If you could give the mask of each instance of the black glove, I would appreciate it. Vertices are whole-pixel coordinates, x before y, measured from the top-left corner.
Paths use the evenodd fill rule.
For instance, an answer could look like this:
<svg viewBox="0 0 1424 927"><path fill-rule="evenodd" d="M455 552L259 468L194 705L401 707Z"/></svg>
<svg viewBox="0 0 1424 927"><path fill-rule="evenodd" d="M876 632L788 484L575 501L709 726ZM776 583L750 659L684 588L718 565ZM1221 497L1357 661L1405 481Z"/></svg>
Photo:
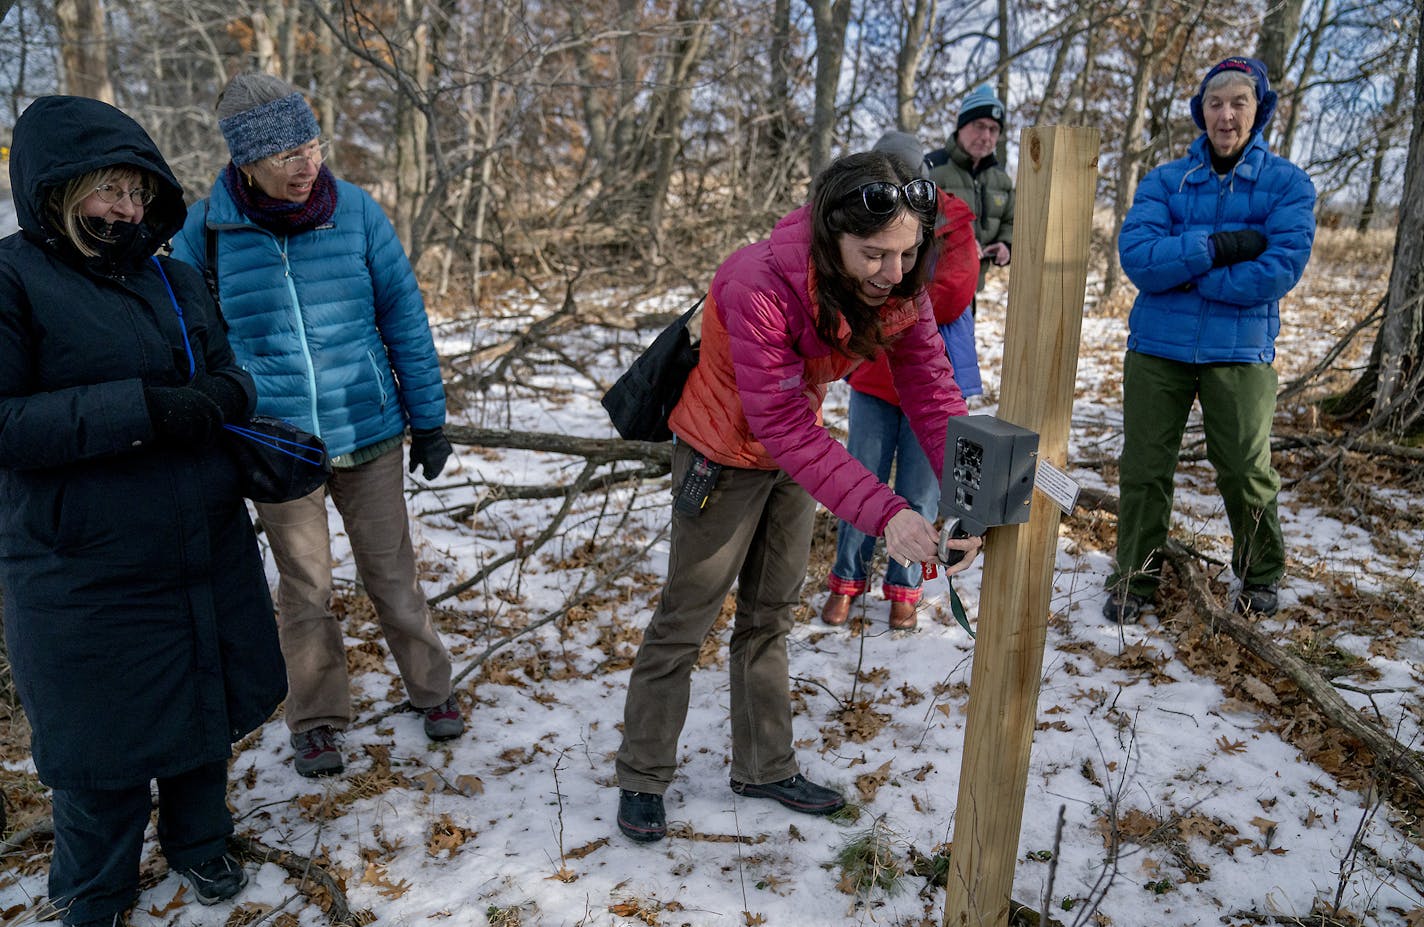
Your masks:
<svg viewBox="0 0 1424 927"><path fill-rule="evenodd" d="M245 392L237 383L227 376L198 373L194 377L189 386L211 400L220 409L222 421L226 423L240 423L247 420L248 399Z"/></svg>
<svg viewBox="0 0 1424 927"><path fill-rule="evenodd" d="M438 476L443 469L452 452L452 447L441 428L426 430L412 430L412 440L410 453L409 472L415 473L417 466L421 466L424 479L431 480Z"/></svg>
<svg viewBox="0 0 1424 927"><path fill-rule="evenodd" d="M1261 233L1253 229L1238 230L1212 233L1209 237L1214 247L1213 267L1225 266L1255 259L1263 253L1267 245L1267 238Z"/></svg>
<svg viewBox="0 0 1424 927"><path fill-rule="evenodd" d="M147 387L143 392L157 440L167 444L185 447L199 446L211 442L222 423L222 411L215 402L196 389L187 387Z"/></svg>

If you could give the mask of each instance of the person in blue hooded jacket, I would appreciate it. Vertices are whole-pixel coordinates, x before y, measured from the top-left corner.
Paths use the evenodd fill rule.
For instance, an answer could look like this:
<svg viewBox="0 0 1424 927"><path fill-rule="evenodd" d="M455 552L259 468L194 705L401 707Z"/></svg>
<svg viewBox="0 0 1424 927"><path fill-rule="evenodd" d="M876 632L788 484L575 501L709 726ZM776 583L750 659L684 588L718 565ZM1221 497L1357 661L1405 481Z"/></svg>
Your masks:
<svg viewBox="0 0 1424 927"><path fill-rule="evenodd" d="M236 357L257 383L257 413L282 418L324 438L334 470L326 488L292 502L256 505L278 568L277 615L289 686L284 712L295 754L294 769L305 777L338 773L345 767L336 736L351 723L351 707L343 631L330 606L333 583L326 497L328 492L346 528L356 567L414 708L423 714L424 732L435 741L461 735L465 724L452 689L451 658L432 625L418 581L404 493L403 434L411 429L410 468L433 480L452 452L444 433L445 405L441 373L424 305L412 268L387 217L365 190L333 177L315 115L299 91L268 73L241 73L231 79L217 102L219 125L232 156L205 202L195 205L174 244L174 256L201 269L213 280Z"/></svg>
<svg viewBox="0 0 1424 927"><path fill-rule="evenodd" d="M144 836L153 810L151 782L157 780L157 840L171 870L188 880L198 901L209 905L236 895L247 878L226 847L234 823L225 799L231 744L265 722L285 694L284 670L258 543L241 494L237 465L218 440L222 424L247 420L254 399L253 382L235 360L204 282L190 267L155 254L185 219L182 189L147 132L107 102L72 96L44 96L30 104L15 123L9 173L21 231L0 240L0 578L10 670L30 725L34 769L53 794L54 837L48 899L67 925L112 927L138 896Z"/></svg>
<svg viewBox="0 0 1424 927"><path fill-rule="evenodd" d="M1307 263L1314 238L1314 186L1304 171L1269 150L1263 134L1277 103L1262 62L1251 58L1231 57L1210 68L1190 106L1194 120L1203 131L1184 157L1154 169L1141 181L1118 242L1122 268L1140 291L1131 311L1123 378L1124 440L1120 463L1120 505L1116 562L1103 611L1108 620L1131 623L1150 602L1159 582L1160 551L1169 531L1175 469L1190 407L1199 401L1207 451L1233 534L1232 567L1241 584L1233 606L1239 613L1274 614L1286 556L1276 505L1281 480L1271 464L1269 442L1278 381L1272 364L1280 322L1277 302L1298 283Z"/></svg>

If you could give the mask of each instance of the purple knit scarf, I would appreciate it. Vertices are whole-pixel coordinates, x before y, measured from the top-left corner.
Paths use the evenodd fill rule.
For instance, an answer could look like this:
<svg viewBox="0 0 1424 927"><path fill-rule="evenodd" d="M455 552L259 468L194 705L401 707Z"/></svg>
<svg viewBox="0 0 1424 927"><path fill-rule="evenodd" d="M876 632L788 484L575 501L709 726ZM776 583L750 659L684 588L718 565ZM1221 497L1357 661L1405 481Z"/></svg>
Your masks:
<svg viewBox="0 0 1424 927"><path fill-rule="evenodd" d="M275 234L288 235L310 230L329 221L334 213L337 203L337 190L334 176L326 165L322 165L312 187L311 193L305 203L298 203L269 197L257 187L245 183L239 170L230 161L223 173L224 185L241 212L265 229Z"/></svg>

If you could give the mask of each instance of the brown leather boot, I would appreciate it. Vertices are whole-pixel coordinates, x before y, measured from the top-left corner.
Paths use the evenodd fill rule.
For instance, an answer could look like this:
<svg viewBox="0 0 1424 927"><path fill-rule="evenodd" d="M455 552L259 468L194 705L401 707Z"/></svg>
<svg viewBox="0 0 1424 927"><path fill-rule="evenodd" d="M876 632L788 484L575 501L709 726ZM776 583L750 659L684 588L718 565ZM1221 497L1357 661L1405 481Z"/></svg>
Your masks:
<svg viewBox="0 0 1424 927"><path fill-rule="evenodd" d="M891 601L890 608L889 627L893 630L914 630L917 625L917 603L901 601Z"/></svg>
<svg viewBox="0 0 1424 927"><path fill-rule="evenodd" d="M852 603L852 597L844 594L831 593L828 597L821 614L821 619L824 624L832 626L842 626L848 621Z"/></svg>

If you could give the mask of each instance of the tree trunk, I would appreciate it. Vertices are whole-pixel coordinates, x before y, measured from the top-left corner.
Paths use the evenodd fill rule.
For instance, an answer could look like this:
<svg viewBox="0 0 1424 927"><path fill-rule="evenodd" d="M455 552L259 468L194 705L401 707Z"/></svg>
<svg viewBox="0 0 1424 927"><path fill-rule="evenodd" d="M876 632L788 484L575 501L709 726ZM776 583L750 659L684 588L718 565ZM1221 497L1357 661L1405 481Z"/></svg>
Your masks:
<svg viewBox="0 0 1424 927"><path fill-rule="evenodd" d="M777 161L787 155L786 149L792 121L789 63L792 55L791 24L791 0L775 0L773 8L769 49L770 65L768 103L768 113L770 121L767 137L768 156L771 161Z"/></svg>
<svg viewBox="0 0 1424 927"><path fill-rule="evenodd" d="M62 91L72 95L89 97L113 104L115 100L114 90L109 75L108 34L103 0L58 0L54 6L60 41Z"/></svg>
<svg viewBox="0 0 1424 927"><path fill-rule="evenodd" d="M1383 181L1386 157L1393 144L1399 115L1407 98L1409 70L1401 66L1396 72L1389 106L1380 116L1380 125L1373 139L1373 153L1364 201L1356 227L1357 232L1362 234L1369 228L1377 210L1379 194Z"/></svg>
<svg viewBox="0 0 1424 927"><path fill-rule="evenodd" d="M414 250L414 219L422 204L427 191L427 173L426 140L430 126L417 98L429 90L432 67L432 54L429 25L417 0L404 0L401 6L400 31L407 49L407 60L401 63L410 92L397 96L395 135L396 144L394 222L398 236L408 249Z"/></svg>
<svg viewBox="0 0 1424 927"><path fill-rule="evenodd" d="M1117 247L1117 239L1141 174L1143 152L1146 148L1142 136L1148 113L1148 100L1151 87L1151 77L1166 45L1158 42L1156 34L1161 0L1149 0L1141 15L1141 45L1135 59L1130 98L1126 107L1127 119L1124 127L1113 211L1113 224L1108 251L1108 265L1105 272L1103 298L1107 300L1114 292L1122 274Z"/></svg>
<svg viewBox="0 0 1424 927"><path fill-rule="evenodd" d="M1411 380L1417 380L1424 351L1424 16L1420 16L1417 27L1413 117L1395 247L1384 318L1379 337L1381 341L1378 388L1374 408L1376 417L1390 415L1398 430L1405 430L1418 416L1422 399L1417 388L1405 392Z"/></svg>
<svg viewBox="0 0 1424 927"><path fill-rule="evenodd" d="M913 134L919 130L921 118L919 108L915 103L918 71L929 39L930 27L934 21L937 4L936 0L914 0L901 33L901 42L896 61L896 123L899 130Z"/></svg>
<svg viewBox="0 0 1424 927"><path fill-rule="evenodd" d="M671 46L672 64L654 128L655 163L648 204L648 228L656 248L661 249L664 212L677 155L683 144L682 127L691 100L691 76L706 49L706 38L711 23L718 15L719 0L704 0L700 10L692 0L678 0L676 25L678 36Z"/></svg>
<svg viewBox="0 0 1424 927"><path fill-rule="evenodd" d="M1277 0L1268 5L1255 51L1254 56L1265 64L1269 81L1274 85L1285 85L1287 57L1299 34L1300 20L1304 0Z"/></svg>
<svg viewBox="0 0 1424 927"><path fill-rule="evenodd" d="M846 35L851 9L850 0L808 0L812 9L816 39L814 99L810 147L810 169L813 177L830 163L836 118L837 99Z"/></svg>
<svg viewBox="0 0 1424 927"><path fill-rule="evenodd" d="M1331 8L1331 0L1322 0L1319 19L1312 29L1302 57L1302 64L1295 87L1290 93L1281 95L1281 103L1288 105L1288 113L1278 150L1284 157L1290 157L1303 103L1303 89L1308 87L1315 70L1315 62L1321 43L1321 39L1333 15Z"/></svg>

